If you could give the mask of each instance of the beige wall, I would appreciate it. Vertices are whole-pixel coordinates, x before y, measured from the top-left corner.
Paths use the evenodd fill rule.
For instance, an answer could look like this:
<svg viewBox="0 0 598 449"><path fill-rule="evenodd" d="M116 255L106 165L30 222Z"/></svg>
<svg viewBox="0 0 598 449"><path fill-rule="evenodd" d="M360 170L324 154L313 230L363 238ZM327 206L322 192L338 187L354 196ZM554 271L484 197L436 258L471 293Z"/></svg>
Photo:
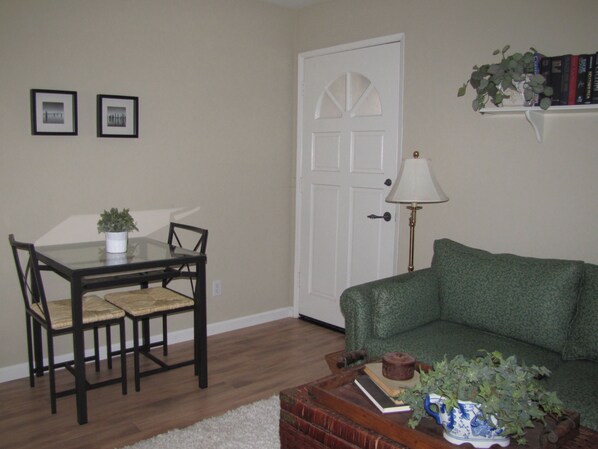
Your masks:
<svg viewBox="0 0 598 449"><path fill-rule="evenodd" d="M594 20L598 13L598 2L591 0L536 0L495 2L474 0L335 0L301 11L298 24L298 51L304 51L390 34L405 33L405 68L403 157L410 157L414 149L431 159L439 182L451 199L448 203L424 206L417 217L415 268L429 266L434 239L445 237L488 250L543 257L572 258L598 262L598 113L546 117L544 143L537 143L531 127L523 117L482 116L471 110L472 91L466 98L456 98L457 89L467 78L473 65L493 61L492 51L509 43L514 50L525 51L531 46L549 55L598 51L598 29ZM401 206L400 271L406 271L408 236L407 214Z"/></svg>
<svg viewBox="0 0 598 449"><path fill-rule="evenodd" d="M7 237L11 231L21 240L37 241L55 228L54 240L59 240L73 223L88 223L91 237L98 237L94 227L98 212L113 206L128 207L145 217L141 231L165 239L169 209L200 207L199 211L185 218L184 222L209 228L208 261L208 321L212 323L290 306L292 197L291 176L293 113L294 11L253 0L53 0L1 0L0 7L0 220L0 283L3 292L0 319L0 368L26 362L24 318ZM30 135L29 89L33 88L76 90L79 97L79 136L73 137ZM140 139L98 139L95 127L96 94L132 95L140 98ZM211 279L222 279L222 297L211 299ZM189 316L174 322L171 330L191 327ZM66 340L58 352L71 348Z"/></svg>
<svg viewBox="0 0 598 449"><path fill-rule="evenodd" d="M223 280L223 296L207 303L210 324L291 305L293 260L295 71L297 52L396 33L405 33L404 156L416 148L432 160L438 179L451 199L448 203L425 206L417 218L416 267L429 266L434 238L446 237L489 250L547 257L576 258L598 263L597 211L598 113L548 117L544 143L538 144L524 117L483 117L470 110L471 96L458 100L455 92L474 64L489 61L493 49L509 44L521 51L533 45L548 55L597 51L598 31L593 21L598 14L597 1L534 0L493 2L474 0L335 0L297 12L252 0L104 0L0 0L0 237L14 231L20 239L36 241L55 229L54 239L66 238L65 231L84 222L92 229L96 213L113 205L143 212L145 232L164 239L169 209L200 207L184 221L210 228L208 278ZM30 135L29 92L31 88L66 89L79 92L79 137L34 136ZM0 368L25 362L24 324L8 243L0 246L0 278L3 306L0 316ZM99 139L95 137L95 95L100 93L140 96L140 139ZM404 212L401 218L401 272L406 264L407 226ZM191 323L181 319L172 330L186 328Z"/></svg>

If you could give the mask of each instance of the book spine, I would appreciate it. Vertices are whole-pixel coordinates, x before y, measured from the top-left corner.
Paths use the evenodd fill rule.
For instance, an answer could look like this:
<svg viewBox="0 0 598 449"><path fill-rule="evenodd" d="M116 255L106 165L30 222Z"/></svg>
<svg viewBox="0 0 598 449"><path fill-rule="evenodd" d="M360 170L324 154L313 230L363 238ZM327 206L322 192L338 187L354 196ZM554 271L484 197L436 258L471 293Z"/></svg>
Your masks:
<svg viewBox="0 0 598 449"><path fill-rule="evenodd" d="M552 86L550 61L550 57L543 56L540 61L540 74L546 79L545 86ZM544 94L541 94L538 99L538 104L543 97L544 99ZM553 97L554 99L554 94Z"/></svg>
<svg viewBox="0 0 598 449"><path fill-rule="evenodd" d="M578 77L579 55L572 55L570 63L569 80L569 93L567 101L567 105L572 105L576 104L577 82Z"/></svg>
<svg viewBox="0 0 598 449"><path fill-rule="evenodd" d="M561 105L561 99L562 77L562 57L560 56L550 57L550 69L551 85L553 89L552 105L555 106Z"/></svg>
<svg viewBox="0 0 598 449"><path fill-rule="evenodd" d="M594 84L594 75L596 60L596 54L588 54L587 74L585 90L584 99L584 104L592 104L592 88Z"/></svg>
<svg viewBox="0 0 598 449"><path fill-rule="evenodd" d="M546 56L538 52L535 52L533 56L534 70L534 74L540 74L541 72L541 63L542 59Z"/></svg>
<svg viewBox="0 0 598 449"><path fill-rule="evenodd" d="M569 89L570 78L571 62L571 55L562 55L561 58L561 80L560 105L568 105Z"/></svg>
<svg viewBox="0 0 598 449"><path fill-rule="evenodd" d="M587 81L587 75L588 55L584 54L580 55L579 54L578 73L577 85L576 94L576 100L575 104L584 104L586 83Z"/></svg>
<svg viewBox="0 0 598 449"><path fill-rule="evenodd" d="M593 79L592 94L591 103L594 104L598 104L598 51L594 56L594 62Z"/></svg>

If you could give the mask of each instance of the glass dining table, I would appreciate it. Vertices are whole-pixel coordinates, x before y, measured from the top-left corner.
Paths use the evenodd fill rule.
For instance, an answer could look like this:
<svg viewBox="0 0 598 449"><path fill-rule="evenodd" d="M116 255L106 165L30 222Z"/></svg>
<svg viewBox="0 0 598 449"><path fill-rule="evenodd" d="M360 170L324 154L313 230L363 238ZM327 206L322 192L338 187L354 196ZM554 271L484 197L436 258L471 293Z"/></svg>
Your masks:
<svg viewBox="0 0 598 449"><path fill-rule="evenodd" d="M129 239L127 252L120 254L106 253L104 241L54 245L36 247L38 259L70 283L73 327L73 340L77 417L78 424L88 423L86 378L85 369L85 346L82 322L82 296L87 292L126 286L139 285L175 277L179 272L176 268L186 263L195 267L196 283L194 294L194 331L195 373L198 377L199 388L208 388L207 347L206 286L206 255L171 245L157 240L143 237Z"/></svg>

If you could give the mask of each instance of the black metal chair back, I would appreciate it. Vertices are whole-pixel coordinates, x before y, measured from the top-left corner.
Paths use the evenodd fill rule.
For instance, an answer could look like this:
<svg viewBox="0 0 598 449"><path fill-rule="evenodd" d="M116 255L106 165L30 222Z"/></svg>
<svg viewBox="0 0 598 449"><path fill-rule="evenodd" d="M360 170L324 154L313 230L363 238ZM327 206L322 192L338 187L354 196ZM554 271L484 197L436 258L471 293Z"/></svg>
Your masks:
<svg viewBox="0 0 598 449"><path fill-rule="evenodd" d="M38 304L41 308L46 322L49 326L51 321L41 274L41 270L35 249L34 244L16 241L13 234L9 234L9 240L12 250L26 312L31 314L31 305Z"/></svg>
<svg viewBox="0 0 598 449"><path fill-rule="evenodd" d="M184 224L171 222L169 228L168 238L167 240L168 244L177 247L198 252L205 255L207 246L208 236L208 230L206 229ZM193 297L195 292L195 282L196 276L194 268L187 263L177 268L179 278L183 278L188 279ZM166 287L174 278L163 280L163 287Z"/></svg>

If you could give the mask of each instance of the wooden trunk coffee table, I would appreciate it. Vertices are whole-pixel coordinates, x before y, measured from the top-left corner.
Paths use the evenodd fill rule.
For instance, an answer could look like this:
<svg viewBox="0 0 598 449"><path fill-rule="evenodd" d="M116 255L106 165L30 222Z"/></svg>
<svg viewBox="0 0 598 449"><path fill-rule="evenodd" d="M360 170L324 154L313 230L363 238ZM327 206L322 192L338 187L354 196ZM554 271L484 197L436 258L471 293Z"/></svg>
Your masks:
<svg viewBox="0 0 598 449"><path fill-rule="evenodd" d="M424 418L416 429L408 428L407 423L410 413L381 414L353 383L355 377L362 372L358 369L349 369L307 384L281 392L280 435L282 449L321 449L325 448L344 449L455 449L460 447L451 444L442 437L442 427L438 425L430 418ZM531 449L535 448L548 449L589 449L598 447L598 433L586 428L578 429L579 415L571 412L571 419L567 419L551 434L545 432L541 425L527 432L528 446L520 446L512 442L509 449ZM471 445L462 445L461 449L471 449Z"/></svg>

